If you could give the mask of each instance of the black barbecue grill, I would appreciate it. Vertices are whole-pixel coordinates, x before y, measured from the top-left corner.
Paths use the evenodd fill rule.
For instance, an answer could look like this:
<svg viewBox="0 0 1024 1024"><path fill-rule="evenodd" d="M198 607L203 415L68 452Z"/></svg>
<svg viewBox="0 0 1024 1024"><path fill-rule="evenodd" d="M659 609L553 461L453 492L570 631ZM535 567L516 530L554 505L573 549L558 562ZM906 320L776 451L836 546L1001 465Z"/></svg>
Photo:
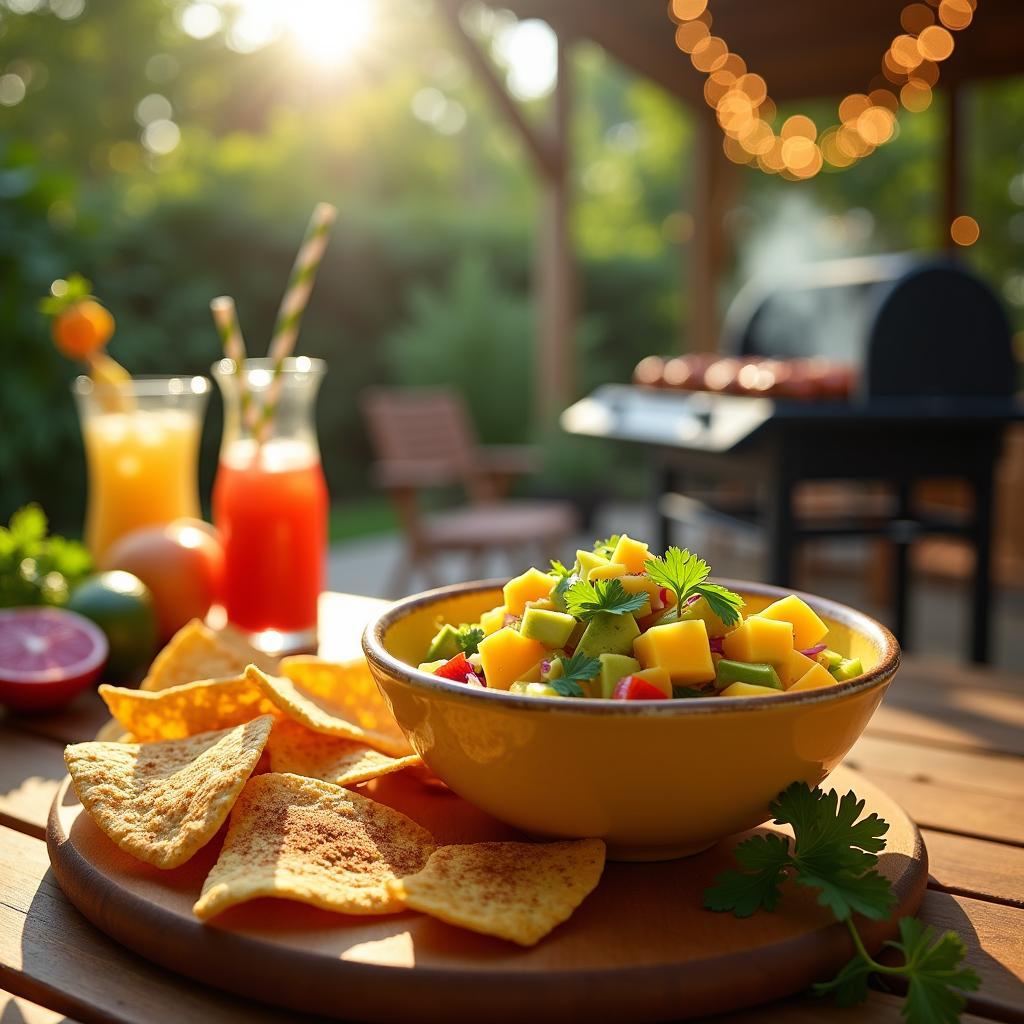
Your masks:
<svg viewBox="0 0 1024 1024"><path fill-rule="evenodd" d="M970 658L981 663L988 658L990 567L993 476L1006 422L1023 417L1015 398L1016 372L1008 320L990 288L958 264L894 256L819 264L802 270L796 279L747 285L738 295L725 319L722 354L779 359L820 356L854 366L856 383L849 400L798 400L608 384L563 412L562 425L569 433L638 443L652 448L658 470L660 541L667 547L674 508L692 507L692 500L671 497L690 481L754 483L758 521L767 531L768 579L775 585L790 586L796 545L804 539L845 536L883 536L894 544L893 617L896 634L907 644L908 548L920 536L940 534L959 536L972 543L976 553L970 645ZM883 514L798 522L792 509L795 485L814 480L882 482L892 490L891 507ZM915 513L910 495L918 480L961 478L974 494L971 517Z"/></svg>

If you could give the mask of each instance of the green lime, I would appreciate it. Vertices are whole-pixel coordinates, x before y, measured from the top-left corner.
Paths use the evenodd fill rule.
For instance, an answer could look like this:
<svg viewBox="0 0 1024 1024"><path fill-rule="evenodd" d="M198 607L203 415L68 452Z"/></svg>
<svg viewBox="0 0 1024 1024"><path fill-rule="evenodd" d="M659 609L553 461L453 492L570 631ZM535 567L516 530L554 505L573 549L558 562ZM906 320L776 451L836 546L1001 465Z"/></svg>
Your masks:
<svg viewBox="0 0 1024 1024"><path fill-rule="evenodd" d="M135 575L122 571L109 571L89 578L74 590L65 607L82 615L96 623L106 635L111 650L103 677L115 680L124 680L137 674L146 668L157 650L158 635L155 611L149 590Z"/></svg>

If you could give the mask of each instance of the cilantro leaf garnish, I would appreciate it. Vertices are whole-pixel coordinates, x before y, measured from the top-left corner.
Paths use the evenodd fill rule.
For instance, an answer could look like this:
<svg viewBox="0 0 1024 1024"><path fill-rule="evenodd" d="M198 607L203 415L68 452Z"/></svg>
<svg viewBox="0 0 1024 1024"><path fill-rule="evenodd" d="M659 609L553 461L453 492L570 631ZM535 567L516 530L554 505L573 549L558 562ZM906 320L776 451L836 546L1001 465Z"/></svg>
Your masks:
<svg viewBox="0 0 1024 1024"><path fill-rule="evenodd" d="M647 593L628 594L618 579L588 581L580 580L569 587L565 594L566 605L570 614L582 620L587 621L602 612L619 615L634 612L643 607L648 599Z"/></svg>
<svg viewBox="0 0 1024 1024"><path fill-rule="evenodd" d="M589 657L581 652L577 652L570 658L559 656L563 674L559 677L546 681L561 697L585 697L585 692L580 684L589 681L598 675L600 671L600 663L598 659Z"/></svg>
<svg viewBox="0 0 1024 1024"><path fill-rule="evenodd" d="M959 966L966 950L958 935L950 931L936 938L936 932L913 917L899 920L900 940L885 943L903 954L903 964L892 966L878 963L867 953L853 918L854 913L877 920L887 917L896 900L887 879L876 870L877 854L884 849L888 823L874 814L861 819L865 804L852 791L841 797L796 782L781 793L771 807L776 823L792 825L794 836L793 846L780 834L757 835L741 843L733 850L740 867L722 872L704 895L704 905L712 910L733 912L737 917L747 917L760 909L773 910L781 899L783 882L788 878L819 891L818 901L848 926L857 954L833 980L813 986L817 994L832 994L841 1006L852 1006L866 999L871 974L903 977L907 982L907 996L902 1011L907 1024L954 1024L965 1005L963 992L977 989L981 981L973 970Z"/></svg>
<svg viewBox="0 0 1024 1024"><path fill-rule="evenodd" d="M553 594L558 595L564 594L577 579L579 578L572 567L567 567L561 562L557 560L551 560L551 574L559 577L553 589Z"/></svg>
<svg viewBox="0 0 1024 1024"><path fill-rule="evenodd" d="M586 682L597 676L600 672L600 659L590 657L581 652L576 652L571 658L559 657L564 672L558 681Z"/></svg>
<svg viewBox="0 0 1024 1024"><path fill-rule="evenodd" d="M456 636L456 643L460 649L467 657L478 653L479 644L485 637L485 632L481 627L474 625L463 625L458 628Z"/></svg>
<svg viewBox="0 0 1024 1024"><path fill-rule="evenodd" d="M645 561L645 570L651 580L675 594L677 605L677 612L681 612L683 604L687 597L696 594L704 597L712 611L728 626L740 620L740 610L744 603L740 596L720 585L707 582L711 569L706 561L687 550L672 546L665 553L663 558L653 558Z"/></svg>
<svg viewBox="0 0 1024 1024"><path fill-rule="evenodd" d="M620 534L614 534L606 539L596 541L593 547L593 551L597 554L609 560L610 560L618 543L621 538Z"/></svg>

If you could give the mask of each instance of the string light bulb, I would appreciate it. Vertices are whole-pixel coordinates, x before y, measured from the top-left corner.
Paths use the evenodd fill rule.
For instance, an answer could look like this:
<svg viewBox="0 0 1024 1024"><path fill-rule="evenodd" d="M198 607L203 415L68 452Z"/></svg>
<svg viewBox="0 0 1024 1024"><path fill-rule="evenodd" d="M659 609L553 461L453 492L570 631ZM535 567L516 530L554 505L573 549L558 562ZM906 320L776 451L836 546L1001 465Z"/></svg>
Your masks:
<svg viewBox="0 0 1024 1024"><path fill-rule="evenodd" d="M763 76L750 72L743 58L730 50L724 38L712 32L713 17L709 0L669 0L669 17L676 23L675 44L706 77L704 98L713 111L724 135L723 148L730 161L760 168L765 173L778 174L790 180L808 180L824 169L845 169L892 140L897 132L900 107L912 114L928 109L939 75L939 66L955 49L954 33L970 26L978 0L915 0L901 9L899 30L881 56L881 76L871 82L891 85L845 96L838 105L838 121L820 128L806 115L790 116L777 132L774 126L777 111Z"/></svg>

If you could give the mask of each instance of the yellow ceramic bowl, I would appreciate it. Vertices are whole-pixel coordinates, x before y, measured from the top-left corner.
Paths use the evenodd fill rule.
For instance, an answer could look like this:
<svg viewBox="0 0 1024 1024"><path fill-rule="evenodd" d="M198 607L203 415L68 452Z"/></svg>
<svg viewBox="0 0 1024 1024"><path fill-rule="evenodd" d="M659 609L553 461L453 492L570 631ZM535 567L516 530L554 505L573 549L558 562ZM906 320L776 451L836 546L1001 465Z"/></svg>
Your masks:
<svg viewBox="0 0 1024 1024"><path fill-rule="evenodd" d="M830 647L863 660L865 675L831 687L769 697L683 699L639 702L525 697L498 690L482 690L437 678L417 669L439 622L470 623L503 600L498 582L466 583L414 596L392 605L368 625L362 643L370 666L402 729L432 771L459 795L499 819L533 835L558 838L601 837L608 843L610 856L620 859L666 859L698 852L722 838L766 821L771 800L792 781L818 784L840 762L862 732L898 668L901 652L891 632L870 617L832 601L801 594L830 626ZM745 597L748 613L758 610L789 592L760 584L722 581Z"/></svg>

